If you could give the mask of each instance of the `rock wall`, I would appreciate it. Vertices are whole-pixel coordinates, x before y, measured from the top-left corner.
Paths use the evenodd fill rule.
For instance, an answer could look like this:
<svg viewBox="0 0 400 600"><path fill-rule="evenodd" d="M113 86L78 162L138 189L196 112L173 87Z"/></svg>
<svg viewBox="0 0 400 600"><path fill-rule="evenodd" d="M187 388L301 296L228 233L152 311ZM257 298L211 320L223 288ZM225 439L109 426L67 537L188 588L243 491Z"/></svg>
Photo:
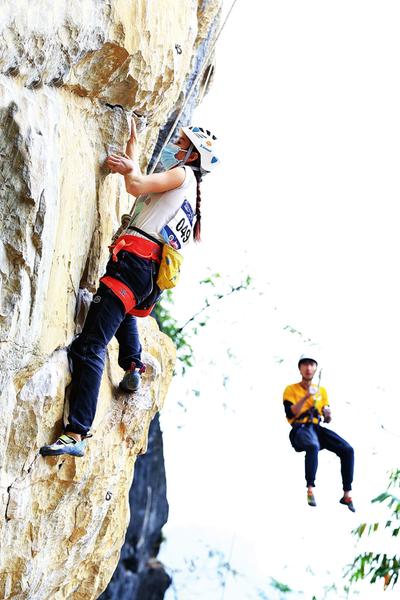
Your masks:
<svg viewBox="0 0 400 600"><path fill-rule="evenodd" d="M174 364L174 348L150 317L140 322L148 366L142 392L131 397L122 396L115 390L122 372L117 365L115 343L110 345L93 432L85 458L40 458L37 448L54 439L61 429L65 392L70 379L65 349L77 331L74 317L80 284L94 289L107 261L107 247L122 215L130 209L132 200L125 192L122 179L104 169L104 160L110 149L124 149L132 113L143 115L148 125L140 139L144 170L164 125L181 104L190 79L199 67L199 52L204 57L205 39L212 37L221 0L134 0L62 0L55 2L13 2L2 8L0 27L0 283L0 598L39 600L96 599L105 588L117 563L129 519L128 495L136 457L146 449L149 424L164 402Z"/></svg>
<svg viewBox="0 0 400 600"><path fill-rule="evenodd" d="M125 541L118 566L105 592L101 595L100 600L151 600L162 599L166 590L171 583L171 579L164 567L156 558L162 541L162 529L168 518L168 504L166 496L166 478L163 451L163 443L158 414L152 421L149 432L147 452L139 457L136 462L134 479L129 496L129 501L132 508L132 514Z"/></svg>

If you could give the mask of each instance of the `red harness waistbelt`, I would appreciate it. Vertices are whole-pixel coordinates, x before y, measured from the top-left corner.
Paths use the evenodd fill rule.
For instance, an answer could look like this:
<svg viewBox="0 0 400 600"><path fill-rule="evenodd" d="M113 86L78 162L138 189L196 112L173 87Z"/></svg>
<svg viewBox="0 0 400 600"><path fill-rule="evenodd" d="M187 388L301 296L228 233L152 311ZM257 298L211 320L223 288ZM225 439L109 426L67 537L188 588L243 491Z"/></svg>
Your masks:
<svg viewBox="0 0 400 600"><path fill-rule="evenodd" d="M157 263L161 263L162 246L150 240L127 234L125 234L118 238L109 248L112 253L112 260L117 263L118 259L117 256L122 249L143 258L156 261Z"/></svg>
<svg viewBox="0 0 400 600"><path fill-rule="evenodd" d="M117 262L118 260L117 255L122 249L126 251L148 260L152 260L158 263L161 263L162 246L150 240L131 235L125 234L117 239L109 248L112 253L112 261ZM122 301L125 308L126 313L140 317L148 316L154 307L152 306L147 309L135 309L136 304L136 299L133 293L129 287L120 281L110 276L104 276L99 280L104 284Z"/></svg>

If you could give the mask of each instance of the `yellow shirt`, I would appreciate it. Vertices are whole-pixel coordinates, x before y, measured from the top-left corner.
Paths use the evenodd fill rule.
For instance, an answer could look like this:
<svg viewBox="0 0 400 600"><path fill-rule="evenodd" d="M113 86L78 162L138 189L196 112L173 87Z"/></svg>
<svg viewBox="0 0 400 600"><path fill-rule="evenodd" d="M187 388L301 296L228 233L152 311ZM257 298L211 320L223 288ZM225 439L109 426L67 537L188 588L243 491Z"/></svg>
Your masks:
<svg viewBox="0 0 400 600"><path fill-rule="evenodd" d="M318 423L320 419L316 416L316 412L320 417L324 415L322 411L325 406L329 406L328 397L325 388L320 387L315 395L307 399L303 405L301 413L296 417L291 418L287 417L289 424L310 422L310 414L303 415L308 411L313 408L315 409L314 413L315 415L312 420L313 423ZM300 383L296 383L287 386L284 391L283 396L283 402L287 401L293 404L295 404L306 395L306 390L302 387Z"/></svg>

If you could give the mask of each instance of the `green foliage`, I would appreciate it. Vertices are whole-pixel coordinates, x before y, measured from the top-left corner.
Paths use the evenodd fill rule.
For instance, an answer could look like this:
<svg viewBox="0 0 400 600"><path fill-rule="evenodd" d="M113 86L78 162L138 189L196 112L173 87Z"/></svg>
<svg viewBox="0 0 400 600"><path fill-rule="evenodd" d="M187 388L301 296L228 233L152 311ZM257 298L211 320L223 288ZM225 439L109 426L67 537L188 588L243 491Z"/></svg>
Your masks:
<svg viewBox="0 0 400 600"><path fill-rule="evenodd" d="M295 328L289 324L286 324L283 328L284 331L288 331L291 335L292 334L299 336L301 338L303 338L303 340L305 343L312 342L312 339L308 337L305 337L303 333Z"/></svg>
<svg viewBox="0 0 400 600"><path fill-rule="evenodd" d="M177 350L177 354L182 366L182 372L184 373L187 367L193 367L193 350L188 340L188 337L182 332L182 328L178 326L177 320L172 316L170 311L173 304L172 291L170 290L166 290L163 295L162 302L158 302L155 307L152 314L156 320L162 332L169 336L173 341Z"/></svg>
<svg viewBox="0 0 400 600"><path fill-rule="evenodd" d="M272 577L271 578L271 586L281 592L286 593L292 592L291 588L287 585L278 581Z"/></svg>
<svg viewBox="0 0 400 600"><path fill-rule="evenodd" d="M220 288L213 292L211 298L205 297L203 307L182 325L181 331L189 325L192 327L193 333L197 334L198 332L197 326L204 327L206 324L208 319L208 315L203 316L211 307L215 306L217 302L224 299L237 292L248 289L252 281L251 277L248 275L237 285L228 284L227 287L222 279L220 273L215 273L210 276L200 281L200 284L217 288L216 280L219 280Z"/></svg>
<svg viewBox="0 0 400 600"><path fill-rule="evenodd" d="M179 326L177 320L172 316L171 311L173 304L173 295L171 290L166 290L163 295L161 301L157 303L151 315L156 319L161 331L170 337L173 341L177 350L177 357L180 362L183 375L186 371L186 369L192 367L194 362L193 349L190 341L192 336L199 334L199 329L206 326L209 316L208 311L218 302L237 292L248 289L252 281L250 276L247 275L238 285L226 284L223 280L220 273L214 273L200 281L200 284L212 289L212 293L210 297L206 296L202 308L191 316L183 325Z"/></svg>
<svg viewBox="0 0 400 600"><path fill-rule="evenodd" d="M364 552L356 557L346 573L350 578L351 583L367 578L369 578L371 584L383 579L384 590L390 585L394 587L398 581L400 570L400 555L388 556L387 554L368 552ZM371 524L361 523L352 533L359 538L365 535L371 535L380 529L389 530L393 537L398 537L400 530L400 499L398 494L392 493L391 488L400 488L400 470L396 469L390 474L388 486L387 490L372 500L372 503L380 503L385 505L386 509L390 511L390 518L388 518L382 523L376 522Z"/></svg>

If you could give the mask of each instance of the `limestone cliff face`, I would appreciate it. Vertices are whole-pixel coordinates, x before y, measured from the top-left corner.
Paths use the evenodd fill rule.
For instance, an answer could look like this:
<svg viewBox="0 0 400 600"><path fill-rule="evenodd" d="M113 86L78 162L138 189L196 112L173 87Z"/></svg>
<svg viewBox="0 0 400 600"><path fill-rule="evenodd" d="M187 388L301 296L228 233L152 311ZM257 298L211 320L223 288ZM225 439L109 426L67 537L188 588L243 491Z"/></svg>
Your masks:
<svg viewBox="0 0 400 600"><path fill-rule="evenodd" d="M15 2L2 9L0 25L0 370L0 598L49 600L97 598L106 586L117 563L129 519L128 496L136 456L145 450L149 423L164 401L174 364L174 348L150 317L140 323L149 366L141 393L128 398L115 391L121 375L116 359L116 344L110 345L93 433L85 458L44 459L37 454L39 446L52 440L61 429L65 391L70 378L65 349L77 331L74 317L79 287L83 281L90 290L97 284L107 259L107 247L123 213L129 211L132 201L124 190L122 178L109 174L103 165L108 150L125 148L132 111L145 117L147 125L140 138L144 169L166 123L179 107L213 37L221 0L62 0L58 2ZM200 84L188 111L203 91Z"/></svg>
<svg viewBox="0 0 400 600"><path fill-rule="evenodd" d="M168 504L166 496L166 478L163 451L163 443L158 414L152 421L149 431L147 452L139 457L135 464L135 474L129 497L129 501L132 508L131 520L128 529L118 565L109 584L104 593L100 596L100 600L161 600L164 596L166 590L171 583L171 577L166 571L163 564L158 561L157 557L162 539L162 529L168 518Z"/></svg>

